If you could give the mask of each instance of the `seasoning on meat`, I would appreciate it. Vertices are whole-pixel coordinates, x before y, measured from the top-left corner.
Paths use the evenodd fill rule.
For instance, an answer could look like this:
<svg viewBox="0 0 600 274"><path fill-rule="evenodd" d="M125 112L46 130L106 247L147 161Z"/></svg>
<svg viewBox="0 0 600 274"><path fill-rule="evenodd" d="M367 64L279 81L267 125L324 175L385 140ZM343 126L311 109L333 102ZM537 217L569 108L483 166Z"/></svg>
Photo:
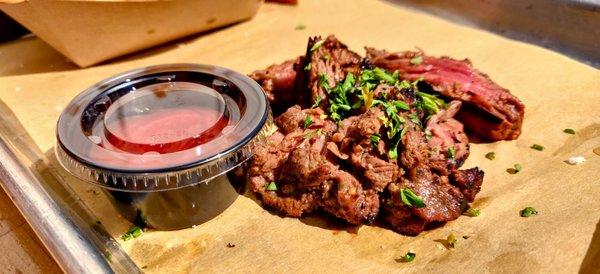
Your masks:
<svg viewBox="0 0 600 274"><path fill-rule="evenodd" d="M367 60L351 51L332 35L326 38L314 37L309 39L305 55L251 74L263 87L272 105L277 107L274 131L263 144L259 144L248 167L247 180L264 205L285 216L298 217L316 210L324 211L351 224L370 223L378 218L393 230L406 235L416 235L427 228L456 219L465 212L471 216L478 216L480 211L469 206L481 188L484 174L479 168L460 169L469 154L469 140L463 126L492 140L513 139L519 136L523 113L523 106L518 99L477 71L466 61L429 57L422 53L390 53L367 48ZM457 80L458 85L452 86L448 82ZM493 160L493 155L488 153L486 157Z"/></svg>

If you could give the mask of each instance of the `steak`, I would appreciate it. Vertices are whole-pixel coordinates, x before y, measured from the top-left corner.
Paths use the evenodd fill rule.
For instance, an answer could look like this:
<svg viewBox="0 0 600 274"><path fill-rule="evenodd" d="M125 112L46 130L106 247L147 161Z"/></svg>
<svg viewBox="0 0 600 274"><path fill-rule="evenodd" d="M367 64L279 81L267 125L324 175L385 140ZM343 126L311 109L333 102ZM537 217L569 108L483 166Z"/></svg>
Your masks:
<svg viewBox="0 0 600 274"><path fill-rule="evenodd" d="M302 70L302 66L304 62L303 57L298 57L295 59L288 60L280 64L274 64L262 70L255 71L248 76L260 84L267 97L274 112L278 114L295 104L303 102L304 92L295 89L305 85L298 82L303 80L299 77L298 72Z"/></svg>
<svg viewBox="0 0 600 274"><path fill-rule="evenodd" d="M251 74L252 78L260 83L274 108L276 131L254 150L255 156L244 167L248 171L236 170L236 177L246 179L265 207L272 209L285 216L299 217L317 210L324 211L351 224L367 224L379 218L393 230L406 235L417 235L427 228L456 219L469 208L482 186L484 172L477 168L459 169L469 155L469 139L465 133L465 129L493 140L514 139L519 135L524 109L520 101L504 89L494 83L484 74L474 69L468 61L457 61L446 57L436 58L427 56L420 52L391 53L367 48L367 59L363 59L333 36L323 39L317 36L309 39L305 55ZM417 56L421 58L420 62L410 61ZM335 111L343 107L342 113ZM425 81L415 81L422 77Z"/></svg>
<svg viewBox="0 0 600 274"><path fill-rule="evenodd" d="M460 61L445 57L439 58L428 56L421 52L410 51L391 53L384 50L378 50L371 48L367 48L367 57L372 65L392 71L399 71L402 78L411 81L422 79L432 86L434 90L445 97L463 102L463 107L456 117L472 132L491 141L506 140L514 140L520 135L524 112L524 106L521 101L504 88L496 84L485 74L473 68L471 62L467 59ZM420 62L410 60L414 58L419 58Z"/></svg>
<svg viewBox="0 0 600 274"><path fill-rule="evenodd" d="M318 103L319 106L325 109L328 105L328 94L326 87L332 88L337 83L343 80L349 72L354 74L358 74L362 61L362 57L356 53L350 50L334 36L331 35L324 39L319 36L310 38L308 42L306 54L306 63L304 66L308 87L310 91L310 105Z"/></svg>
<svg viewBox="0 0 600 274"><path fill-rule="evenodd" d="M427 142L431 152L430 158L438 167L438 171L445 173L445 171L455 169L461 166L469 155L469 140L463 129L463 125L458 121L453 118L459 110L461 106L461 101L451 101L447 109L441 110L436 114L431 116L427 122L426 131L431 133L431 137Z"/></svg>

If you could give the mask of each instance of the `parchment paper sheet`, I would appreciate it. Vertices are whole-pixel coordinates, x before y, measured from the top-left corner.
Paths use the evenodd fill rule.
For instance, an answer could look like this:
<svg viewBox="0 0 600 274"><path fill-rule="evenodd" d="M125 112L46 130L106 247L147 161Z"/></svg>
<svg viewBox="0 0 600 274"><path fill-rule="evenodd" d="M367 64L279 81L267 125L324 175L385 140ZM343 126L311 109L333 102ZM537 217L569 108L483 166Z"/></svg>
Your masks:
<svg viewBox="0 0 600 274"><path fill-rule="evenodd" d="M220 216L194 228L171 232L149 232L122 245L139 266L148 272L358 272L423 271L443 273L454 272L598 272L600 268L600 157L591 151L600 146L600 72L556 53L448 22L383 2L371 1L303 1L297 7L272 4L265 4L253 20L205 35L191 38L102 65L79 70L35 37L0 46L0 98L10 106L44 152L52 154L55 124L61 111L74 96L92 84L119 72L148 65L182 62L216 64L245 73L302 54L309 35L334 33L354 50L364 55L363 46L400 50L419 48L432 55L447 55L457 58L467 58L499 84L509 89L526 104L526 114L522 136L516 141L472 145L471 155L464 167L478 166L486 172L483 188L473 205L483 211L476 219L464 216L437 229L423 233L417 237L406 237L381 228L368 226L343 228L331 225L331 219L313 215L303 219L282 218L268 213L249 197L242 196ZM92 187L73 179L73 186L116 238L131 226L113 210L102 195L94 195ZM451 232L460 237L456 249L447 249L442 242ZM533 205L540 213L536 217L519 218L519 209ZM574 155L587 157L587 162L572 167L562 161ZM396 261L410 249L418 255L411 264ZM518 162L524 169L516 175L505 171ZM547 148L541 152L528 148L535 142ZM496 160L489 161L483 156L490 151L496 151ZM569 135L562 132L563 128L575 128L577 135ZM294 30L299 23L307 26L305 30ZM234 248L227 248L228 243L236 244Z"/></svg>

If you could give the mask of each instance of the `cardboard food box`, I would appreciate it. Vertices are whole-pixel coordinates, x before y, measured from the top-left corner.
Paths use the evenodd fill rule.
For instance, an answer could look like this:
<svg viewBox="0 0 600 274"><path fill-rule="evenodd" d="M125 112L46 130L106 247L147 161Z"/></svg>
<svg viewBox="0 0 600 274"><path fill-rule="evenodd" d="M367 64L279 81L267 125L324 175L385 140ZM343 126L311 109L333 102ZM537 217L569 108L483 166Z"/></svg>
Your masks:
<svg viewBox="0 0 600 274"><path fill-rule="evenodd" d="M92 65L106 60L192 34L216 28L251 18L262 4L262 0L162 0L108 1L84 0L32 0L26 1L0 0L0 9L27 28L78 65L83 67Z"/></svg>

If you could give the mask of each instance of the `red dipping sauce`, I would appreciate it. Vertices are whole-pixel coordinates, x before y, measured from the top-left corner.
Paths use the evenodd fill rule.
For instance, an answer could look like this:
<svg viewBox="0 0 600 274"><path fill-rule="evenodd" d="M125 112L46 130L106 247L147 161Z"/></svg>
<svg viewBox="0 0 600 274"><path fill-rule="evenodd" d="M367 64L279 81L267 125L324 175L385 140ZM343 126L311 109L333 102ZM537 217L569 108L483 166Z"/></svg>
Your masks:
<svg viewBox="0 0 600 274"><path fill-rule="evenodd" d="M108 141L115 147L123 151L137 154L152 153L157 153L161 154L179 151L191 148L207 142L218 136L227 125L229 120L226 116L212 109L201 109L187 108L185 109L162 109L146 115L138 115L110 122L105 125L105 134Z"/></svg>

